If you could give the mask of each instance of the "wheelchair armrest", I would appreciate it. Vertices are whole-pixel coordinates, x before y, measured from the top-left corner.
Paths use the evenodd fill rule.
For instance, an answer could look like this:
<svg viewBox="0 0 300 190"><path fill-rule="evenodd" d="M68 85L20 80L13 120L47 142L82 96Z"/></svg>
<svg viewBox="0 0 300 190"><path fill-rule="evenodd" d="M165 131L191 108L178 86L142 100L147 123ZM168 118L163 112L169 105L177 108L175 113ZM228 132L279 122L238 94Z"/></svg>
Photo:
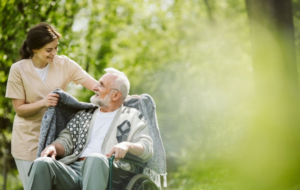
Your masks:
<svg viewBox="0 0 300 190"><path fill-rule="evenodd" d="M136 156L129 153L127 153L125 157L126 158L124 158L120 160L136 165L140 165L138 166L144 167L144 163L142 159L141 159Z"/></svg>

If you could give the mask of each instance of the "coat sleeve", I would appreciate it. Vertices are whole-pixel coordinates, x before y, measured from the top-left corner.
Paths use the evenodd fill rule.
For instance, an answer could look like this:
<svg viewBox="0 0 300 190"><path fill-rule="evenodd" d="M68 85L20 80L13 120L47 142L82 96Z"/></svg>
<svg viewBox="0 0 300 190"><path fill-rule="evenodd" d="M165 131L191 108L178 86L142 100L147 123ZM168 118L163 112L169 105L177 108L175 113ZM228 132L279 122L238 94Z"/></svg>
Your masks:
<svg viewBox="0 0 300 190"><path fill-rule="evenodd" d="M5 96L6 98L19 99L26 99L25 95L25 91L23 83L23 80L21 74L19 70L18 65L13 64L11 67L9 74L6 90L6 94Z"/></svg>
<svg viewBox="0 0 300 190"><path fill-rule="evenodd" d="M71 81L75 83L76 85L81 84L87 80L88 78L92 78L87 72L82 69L82 67L68 57L67 56L63 56L64 60L65 58L65 62L69 67L69 73L71 77Z"/></svg>
<svg viewBox="0 0 300 190"><path fill-rule="evenodd" d="M72 152L73 154L73 146L72 137L70 132L68 128L66 128L62 131L61 132L58 137L52 144L56 143L60 143L63 146L65 150L65 154L62 156L65 157L71 154Z"/></svg>
<svg viewBox="0 0 300 190"><path fill-rule="evenodd" d="M138 121L134 127L137 130L134 130L134 133L131 139L130 138L130 142L134 143L138 143L142 145L144 149L144 151L142 155L138 157L140 158L145 162L147 162L153 155L153 142L150 136L149 135L149 130L147 126L147 124L144 118L138 118ZM139 111L138 114L140 115Z"/></svg>

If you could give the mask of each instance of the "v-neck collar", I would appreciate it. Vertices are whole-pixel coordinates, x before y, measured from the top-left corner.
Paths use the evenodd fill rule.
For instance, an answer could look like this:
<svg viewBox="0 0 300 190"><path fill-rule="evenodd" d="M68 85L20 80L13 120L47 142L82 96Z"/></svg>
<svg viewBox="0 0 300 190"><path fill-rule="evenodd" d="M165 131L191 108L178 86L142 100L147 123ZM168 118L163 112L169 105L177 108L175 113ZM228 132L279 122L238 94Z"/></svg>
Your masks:
<svg viewBox="0 0 300 190"><path fill-rule="evenodd" d="M48 63L49 65L48 73L46 77L45 84L49 90L51 87L51 80L53 72L53 66L55 58L54 58L52 63Z"/></svg>
<svg viewBox="0 0 300 190"><path fill-rule="evenodd" d="M38 74L31 60L32 59L28 59L27 66L28 70L28 74L36 82L38 86L42 86L46 89L48 93L52 92L51 91L51 82L50 80L52 75L53 69L53 63L48 63L49 65L48 74L47 74L45 82L44 82Z"/></svg>

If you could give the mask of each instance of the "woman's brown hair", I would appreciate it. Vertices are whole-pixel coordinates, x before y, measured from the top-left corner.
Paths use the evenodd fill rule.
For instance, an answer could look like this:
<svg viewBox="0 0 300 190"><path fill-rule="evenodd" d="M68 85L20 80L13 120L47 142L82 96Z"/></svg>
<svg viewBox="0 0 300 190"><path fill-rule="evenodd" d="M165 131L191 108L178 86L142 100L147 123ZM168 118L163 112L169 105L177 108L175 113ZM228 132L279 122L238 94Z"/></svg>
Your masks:
<svg viewBox="0 0 300 190"><path fill-rule="evenodd" d="M32 50L41 48L55 39L57 39L61 38L61 34L57 32L55 28L47 23L41 22L30 29L28 33L27 32L27 37L20 48L19 52L20 56L20 60L22 59L26 59L31 58L34 54Z"/></svg>

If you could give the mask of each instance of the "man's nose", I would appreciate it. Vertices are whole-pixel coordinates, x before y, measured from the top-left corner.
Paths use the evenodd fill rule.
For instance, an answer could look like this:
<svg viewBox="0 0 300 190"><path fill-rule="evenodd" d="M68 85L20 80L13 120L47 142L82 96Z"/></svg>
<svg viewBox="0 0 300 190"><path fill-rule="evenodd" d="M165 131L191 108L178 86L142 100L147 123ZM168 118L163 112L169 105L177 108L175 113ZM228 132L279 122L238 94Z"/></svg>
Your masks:
<svg viewBox="0 0 300 190"><path fill-rule="evenodd" d="M98 89L97 84L95 84L92 89L92 90L97 91L98 91Z"/></svg>

